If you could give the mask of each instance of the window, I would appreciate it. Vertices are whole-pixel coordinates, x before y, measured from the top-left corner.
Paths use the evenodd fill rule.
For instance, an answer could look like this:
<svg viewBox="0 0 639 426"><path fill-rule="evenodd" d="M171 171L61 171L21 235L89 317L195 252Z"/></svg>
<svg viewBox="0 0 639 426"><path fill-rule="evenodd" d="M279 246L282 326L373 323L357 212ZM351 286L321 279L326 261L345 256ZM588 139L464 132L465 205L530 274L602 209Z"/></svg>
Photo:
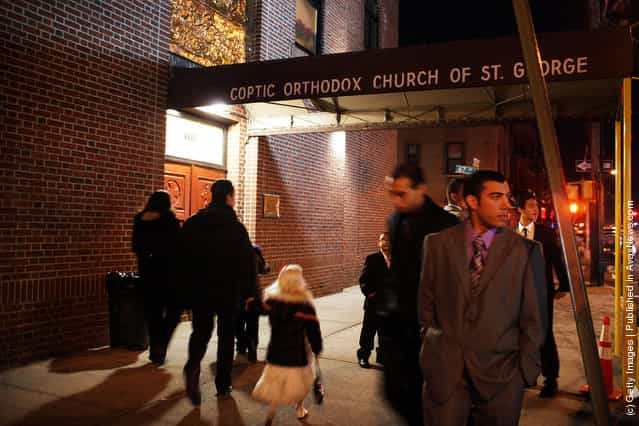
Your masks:
<svg viewBox="0 0 639 426"><path fill-rule="evenodd" d="M450 142L446 144L445 156L446 160L445 169L445 174L451 175L456 174L455 169L457 165L464 165L464 144L460 142Z"/></svg>
<svg viewBox="0 0 639 426"><path fill-rule="evenodd" d="M379 9L377 0L365 0L365 23L364 45L365 49L379 49Z"/></svg>
<svg viewBox="0 0 639 426"><path fill-rule="evenodd" d="M407 144L406 155L406 160L409 162L416 163L414 164L419 164L420 153L419 144Z"/></svg>
<svg viewBox="0 0 639 426"><path fill-rule="evenodd" d="M315 55L319 53L318 45L319 21L319 0L296 0L296 14L295 37L295 45L307 53Z"/></svg>
<svg viewBox="0 0 639 426"><path fill-rule="evenodd" d="M225 167L225 150L226 132L224 127L183 114L167 112L166 119L166 137L165 154L167 158L174 160L183 160L221 167Z"/></svg>

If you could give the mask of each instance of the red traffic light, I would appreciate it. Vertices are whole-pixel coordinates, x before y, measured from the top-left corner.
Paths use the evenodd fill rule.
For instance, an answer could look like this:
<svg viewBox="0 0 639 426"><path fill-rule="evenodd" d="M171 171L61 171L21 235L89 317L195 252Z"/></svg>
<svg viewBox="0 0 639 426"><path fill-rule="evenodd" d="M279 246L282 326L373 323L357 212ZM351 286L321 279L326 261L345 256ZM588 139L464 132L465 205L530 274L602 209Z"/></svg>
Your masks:
<svg viewBox="0 0 639 426"><path fill-rule="evenodd" d="M575 214L578 212L579 208L579 207L578 203L572 202L569 206L569 210L571 214Z"/></svg>

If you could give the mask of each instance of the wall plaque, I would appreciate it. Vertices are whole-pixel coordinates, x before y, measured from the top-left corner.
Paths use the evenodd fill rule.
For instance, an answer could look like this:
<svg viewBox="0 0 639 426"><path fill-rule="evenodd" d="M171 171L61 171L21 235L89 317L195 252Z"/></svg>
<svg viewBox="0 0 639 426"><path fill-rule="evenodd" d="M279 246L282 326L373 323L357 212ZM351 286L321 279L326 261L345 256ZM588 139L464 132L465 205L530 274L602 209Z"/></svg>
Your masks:
<svg viewBox="0 0 639 426"><path fill-rule="evenodd" d="M263 193L263 217L268 218L280 218L280 199L279 195L269 194Z"/></svg>

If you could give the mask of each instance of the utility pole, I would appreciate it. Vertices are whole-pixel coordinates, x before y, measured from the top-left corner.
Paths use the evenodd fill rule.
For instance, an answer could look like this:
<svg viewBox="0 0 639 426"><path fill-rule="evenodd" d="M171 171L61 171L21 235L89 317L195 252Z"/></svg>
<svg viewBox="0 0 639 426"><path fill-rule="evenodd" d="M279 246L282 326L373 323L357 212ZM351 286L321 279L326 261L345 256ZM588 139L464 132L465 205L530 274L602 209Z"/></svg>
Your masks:
<svg viewBox="0 0 639 426"><path fill-rule="evenodd" d="M601 250L600 246L601 238L602 217L601 212L603 208L603 201L601 189L602 184L600 146L601 126L599 122L588 123L589 136L591 147L591 161L592 165L591 169L592 191L592 200L589 206L590 218L590 257L591 261L590 268L590 280L591 284L601 285L600 262L600 256Z"/></svg>

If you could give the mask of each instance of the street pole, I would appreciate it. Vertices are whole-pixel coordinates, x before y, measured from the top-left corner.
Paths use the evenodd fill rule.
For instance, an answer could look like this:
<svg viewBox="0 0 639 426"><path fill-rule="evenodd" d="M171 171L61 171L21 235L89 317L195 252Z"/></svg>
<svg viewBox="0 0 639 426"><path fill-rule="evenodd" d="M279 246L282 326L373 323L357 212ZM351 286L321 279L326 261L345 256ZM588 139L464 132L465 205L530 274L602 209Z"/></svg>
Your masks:
<svg viewBox="0 0 639 426"><path fill-rule="evenodd" d="M589 227L590 231L590 240L589 244L590 252L590 281L591 285L602 285L599 272L601 248L601 233L603 217L600 213L603 205L603 197L601 197L601 190L603 183L601 172L601 151L600 147L601 127L600 122L588 124L591 146L591 160L592 199L589 204L591 214Z"/></svg>
<svg viewBox="0 0 639 426"><path fill-rule="evenodd" d="M623 330L621 318L621 308L623 304L622 289L623 276L622 261L623 240L622 235L622 211L621 207L622 193L622 138L621 121L615 119L615 160L614 165L615 173L615 186L614 209L615 221L614 248L615 294L615 300L614 323L615 331L614 354L619 357L622 352Z"/></svg>
<svg viewBox="0 0 639 426"><path fill-rule="evenodd" d="M632 157L631 148L632 143L631 134L632 113L631 92L631 79L625 78L622 87L623 109L623 158L622 177L623 181L622 214L622 223L619 235L622 237L622 264L624 312L622 316L624 320L624 339L622 345L622 386L625 397L632 391L631 380L636 380L637 370L635 357L630 358L630 353L636 351L636 310L633 297L633 272L630 268L630 262L631 248L629 244L632 229L632 219L629 215L632 201L631 180Z"/></svg>
<svg viewBox="0 0 639 426"><path fill-rule="evenodd" d="M577 249L569 211L569 204L566 194L565 179L561 162L556 132L551 112L547 89L541 70L541 57L536 38L528 0L513 0L515 15L537 120L553 202L556 210L565 263L568 267L568 273L573 308L587 380L590 387L590 393L596 426L604 426L609 424L609 410L600 365L589 305L584 285L583 276L579 263Z"/></svg>

